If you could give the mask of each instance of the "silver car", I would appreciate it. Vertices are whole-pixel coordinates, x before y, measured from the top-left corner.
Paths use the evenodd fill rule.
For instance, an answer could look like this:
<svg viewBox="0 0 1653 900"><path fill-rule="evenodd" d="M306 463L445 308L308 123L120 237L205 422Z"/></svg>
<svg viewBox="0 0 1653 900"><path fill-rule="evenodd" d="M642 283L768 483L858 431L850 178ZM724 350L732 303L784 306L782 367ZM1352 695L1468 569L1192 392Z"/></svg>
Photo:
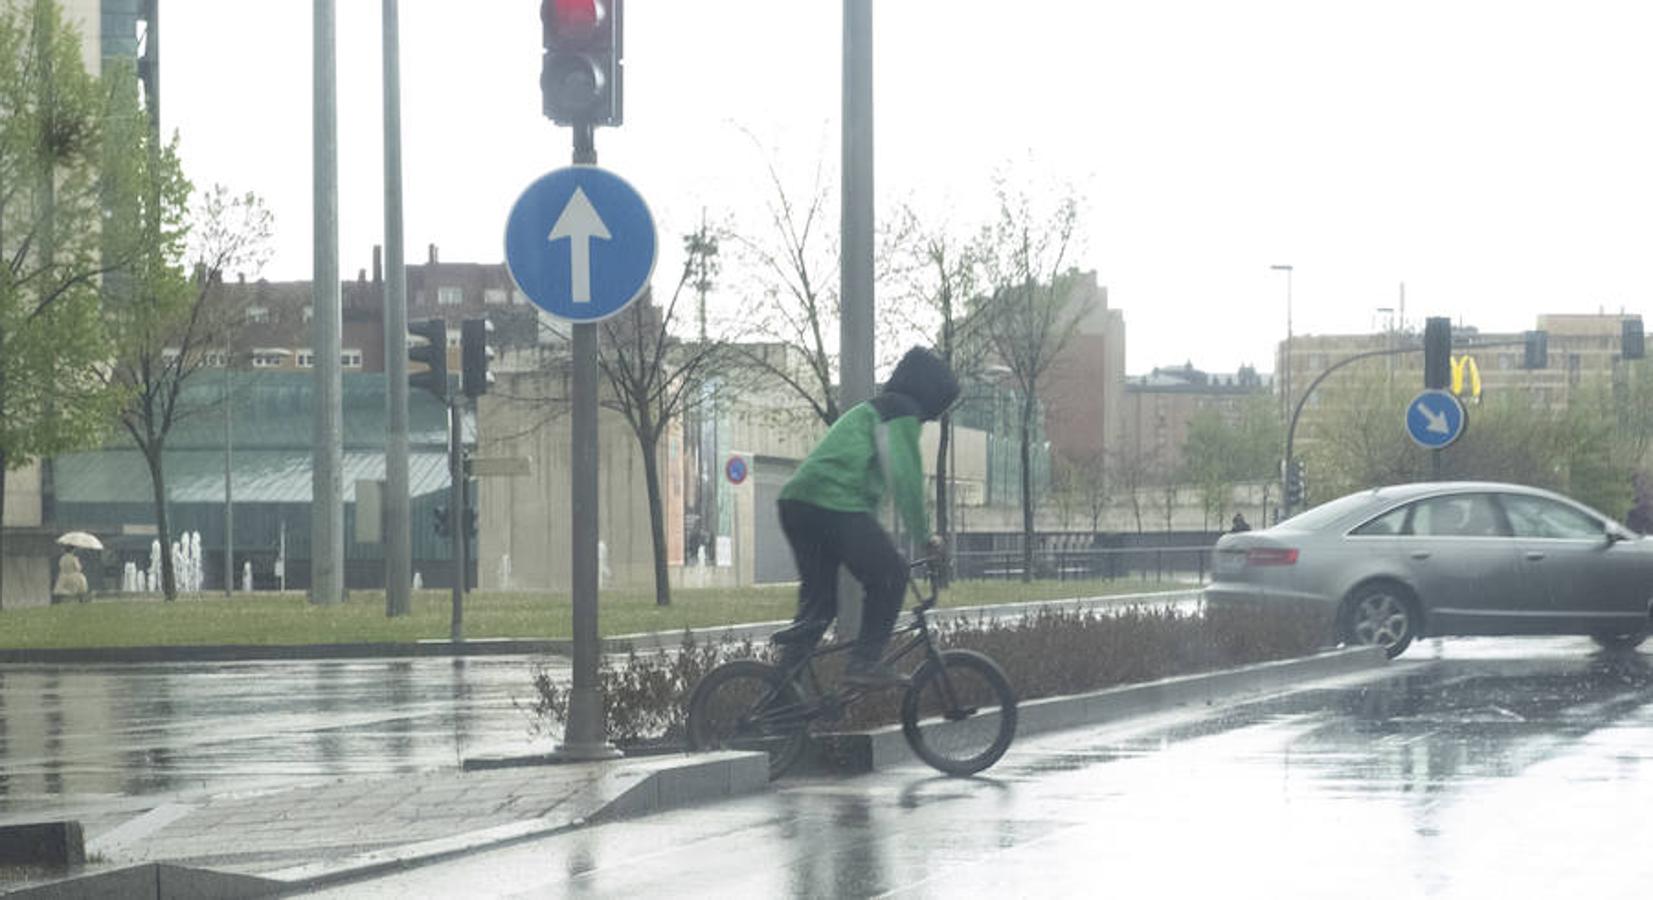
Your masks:
<svg viewBox="0 0 1653 900"><path fill-rule="evenodd" d="M1204 593L1212 608L1303 602L1329 613L1342 642L1383 646L1390 657L1399 656L1416 637L1427 635L1586 634L1608 648L1635 648L1648 636L1653 616L1653 544L1586 506L1549 491L1501 483L1449 482L1383 487L1340 498L1309 510L1268 529L1223 535L1214 547L1213 580Z"/></svg>

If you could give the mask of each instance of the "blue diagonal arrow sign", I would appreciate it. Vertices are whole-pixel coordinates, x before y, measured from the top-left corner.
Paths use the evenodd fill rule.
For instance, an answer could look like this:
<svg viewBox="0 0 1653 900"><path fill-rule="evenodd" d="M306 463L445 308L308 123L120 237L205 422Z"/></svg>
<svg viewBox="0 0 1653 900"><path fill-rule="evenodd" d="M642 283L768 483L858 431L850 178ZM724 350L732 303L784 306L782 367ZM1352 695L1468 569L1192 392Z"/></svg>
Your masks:
<svg viewBox="0 0 1653 900"><path fill-rule="evenodd" d="M533 182L515 202L507 222L505 246L507 266L517 284L533 303L556 317L579 322L598 321L619 312L645 291L655 262L657 243L653 219L641 196L622 178L595 166L576 166L552 171Z"/></svg>
<svg viewBox="0 0 1653 900"><path fill-rule="evenodd" d="M1417 445L1430 449L1438 449L1453 443L1463 432L1466 418L1464 409L1459 399L1445 390L1423 390L1408 405L1405 420L1408 433Z"/></svg>

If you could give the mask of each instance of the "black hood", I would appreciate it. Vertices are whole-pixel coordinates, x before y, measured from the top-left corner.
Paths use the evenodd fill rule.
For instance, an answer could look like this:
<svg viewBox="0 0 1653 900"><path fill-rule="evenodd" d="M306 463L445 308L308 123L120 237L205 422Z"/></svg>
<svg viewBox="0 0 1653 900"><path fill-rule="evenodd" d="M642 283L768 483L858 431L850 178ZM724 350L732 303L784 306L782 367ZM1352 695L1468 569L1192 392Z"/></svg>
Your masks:
<svg viewBox="0 0 1653 900"><path fill-rule="evenodd" d="M921 347L914 347L905 354L884 385L883 392L901 394L913 399L921 412L921 419L927 421L936 419L951 406L960 393L960 386L945 362L933 352Z"/></svg>

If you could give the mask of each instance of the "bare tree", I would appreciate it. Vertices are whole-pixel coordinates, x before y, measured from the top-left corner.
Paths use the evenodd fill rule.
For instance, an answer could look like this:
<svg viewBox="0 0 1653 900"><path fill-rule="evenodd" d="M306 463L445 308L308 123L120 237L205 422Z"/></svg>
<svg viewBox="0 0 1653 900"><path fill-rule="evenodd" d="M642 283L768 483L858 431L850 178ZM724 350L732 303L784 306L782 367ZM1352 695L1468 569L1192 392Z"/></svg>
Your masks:
<svg viewBox="0 0 1653 900"><path fill-rule="evenodd" d="M1143 533L1143 495L1150 481L1150 460L1134 443L1120 447L1109 453L1112 483L1128 504L1138 533Z"/></svg>
<svg viewBox="0 0 1653 900"><path fill-rule="evenodd" d="M999 218L992 231L992 244L985 258L987 334L995 355L1007 369L1017 389L1023 532L1023 581L1032 579L1035 508L1031 454L1034 418L1039 409L1039 390L1047 372L1076 332L1084 309L1075 290L1070 256L1078 226L1078 206L1071 192L1065 192L1050 211L1039 209L1026 193L1014 191L1003 177L998 183Z"/></svg>
<svg viewBox="0 0 1653 900"><path fill-rule="evenodd" d="M208 365L209 351L222 345L226 320L217 289L226 270L254 273L268 260L274 218L260 198L250 193L234 196L220 184L197 200L186 254L194 273L188 277L174 261L166 258L167 242L157 241L149 263L129 278L116 279L107 288L107 311L118 348L106 376L126 399L118 420L145 458L152 484L158 540L164 548L172 545L163 459L166 443L175 425L205 408L180 402L187 383ZM176 576L171 553L162 553L162 589L166 600L176 599ZM161 197L176 197L188 186L164 187Z"/></svg>
<svg viewBox="0 0 1653 900"><path fill-rule="evenodd" d="M1069 496L1067 500L1087 516L1093 533L1100 531L1101 523L1112 500L1106 452L1098 450L1075 457L1061 456L1054 461L1054 470L1060 474L1061 484Z"/></svg>
<svg viewBox="0 0 1653 900"><path fill-rule="evenodd" d="M736 234L732 236L744 259L752 266L763 298L753 328L789 351L778 355L764 352L762 345L743 347L739 352L744 364L784 384L826 425L836 421L841 411L836 390L837 368L836 339L841 308L838 290L838 248L836 235L827 216L830 191L821 168L817 167L812 188L801 202L789 193L772 161L767 165L771 194L766 206L767 223L761 238Z"/></svg>
<svg viewBox="0 0 1653 900"><path fill-rule="evenodd" d="M934 350L963 383L981 379L990 346L983 326L992 310L984 305L970 306L981 284L985 234L962 240L944 223L930 224L909 205L902 209L890 234L890 247L885 256L893 261L892 274L900 289L898 299L911 301L895 305L911 331L933 340ZM935 465L935 533L951 535L950 447L954 438L954 416L950 409L938 419L939 435Z"/></svg>
<svg viewBox="0 0 1653 900"><path fill-rule="evenodd" d="M669 426L702 399L701 382L729 354L732 344L704 337L692 342L681 342L672 335L672 326L680 321L680 303L687 288L709 287L711 269L706 259L716 254L720 236L705 226L685 238L686 259L678 282L664 308L655 305L650 294L600 325L599 364L611 390L603 403L624 416L638 442L642 457L650 520L657 606L670 605L670 583L667 565L663 498L659 466L659 443Z"/></svg>

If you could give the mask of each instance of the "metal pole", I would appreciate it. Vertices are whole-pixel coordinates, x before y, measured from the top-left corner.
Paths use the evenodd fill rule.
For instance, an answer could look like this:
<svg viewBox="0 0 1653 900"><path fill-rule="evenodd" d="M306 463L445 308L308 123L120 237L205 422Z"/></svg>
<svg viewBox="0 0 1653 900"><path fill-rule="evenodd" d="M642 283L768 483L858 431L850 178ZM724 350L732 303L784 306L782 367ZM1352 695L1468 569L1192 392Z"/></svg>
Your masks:
<svg viewBox="0 0 1653 900"><path fill-rule="evenodd" d="M406 350L407 320L403 222L399 64L399 0L383 0L384 138L384 198L386 269L385 276L384 343L388 414L387 423L385 513L385 558L386 616L402 616L411 613L411 532L409 485L408 360Z"/></svg>
<svg viewBox="0 0 1653 900"><path fill-rule="evenodd" d="M468 541L464 531L467 523L463 455L462 418L464 410L459 402L450 398L448 404L450 435L449 457L450 475L449 524L451 553L454 569L451 598L450 642L463 642L463 602L466 585L467 564L466 555Z"/></svg>
<svg viewBox="0 0 1653 900"><path fill-rule="evenodd" d="M225 444L224 465L225 515L224 593L226 597L232 593L234 580L233 558L234 540L234 527L232 481L232 448L233 444L232 383L233 366L230 350L226 345L224 364L225 368L223 393L224 413L224 438Z"/></svg>
<svg viewBox="0 0 1653 900"><path fill-rule="evenodd" d="M1271 265L1271 270L1285 272L1287 280L1286 309L1286 337L1280 363L1281 397L1281 406L1283 418L1292 412L1291 390L1292 310L1292 286L1293 266L1289 264ZM1288 428L1288 437L1285 444L1281 468L1281 519L1289 517L1291 512L1289 484L1292 450Z"/></svg>
<svg viewBox="0 0 1653 900"><path fill-rule="evenodd" d="M873 37L871 0L843 0L842 98L841 296L840 345L841 409L845 410L872 397L874 385L874 281L873 277L874 199ZM838 634L851 638L859 633L863 596L853 579L840 576L840 584L849 589L840 591Z"/></svg>
<svg viewBox="0 0 1653 900"><path fill-rule="evenodd" d="M598 536L599 532L598 501L599 448L598 433L598 365L597 326L591 322L572 325L571 441L570 496L571 511L572 681L564 740L554 754L564 760L586 760L611 758L621 754L606 741L603 698L596 674L600 649L597 606L599 582ZM573 164L596 165L593 126L579 124L573 128Z"/></svg>
<svg viewBox="0 0 1653 900"><path fill-rule="evenodd" d="M314 0L313 186L314 190L314 262L313 293L315 378L315 413L313 437L311 575L310 602L321 604L338 604L344 597L343 570L342 439L341 304L338 271L338 234L335 21L333 0Z"/></svg>

